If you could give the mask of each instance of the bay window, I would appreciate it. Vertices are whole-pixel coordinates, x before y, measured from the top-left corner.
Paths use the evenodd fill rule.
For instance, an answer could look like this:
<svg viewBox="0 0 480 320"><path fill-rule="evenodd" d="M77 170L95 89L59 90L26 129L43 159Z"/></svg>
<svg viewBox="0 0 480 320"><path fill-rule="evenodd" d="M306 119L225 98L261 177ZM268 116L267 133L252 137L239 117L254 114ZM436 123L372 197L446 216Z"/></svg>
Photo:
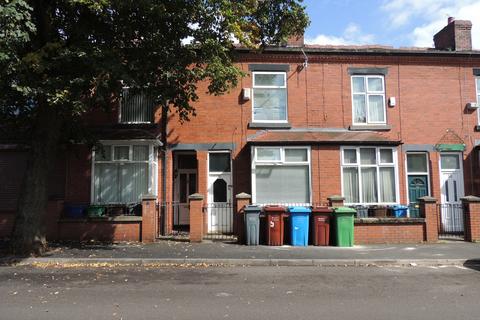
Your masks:
<svg viewBox="0 0 480 320"><path fill-rule="evenodd" d="M92 198L92 203L99 204L123 204L140 202L142 195L156 192L156 179L157 165L154 146L145 142L115 141L117 142L103 143L103 148L99 148L93 151Z"/></svg>
<svg viewBox="0 0 480 320"><path fill-rule="evenodd" d="M287 122L287 97L286 76L286 72L253 72L253 89L252 110L253 114L252 118L254 122Z"/></svg>
<svg viewBox="0 0 480 320"><path fill-rule="evenodd" d="M367 204L388 203L392 204L397 202L398 181L397 180L396 150L393 148L371 147L344 147L341 149L342 159L342 191L346 203L357 203Z"/></svg>
<svg viewBox="0 0 480 320"><path fill-rule="evenodd" d="M252 179L253 201L260 204L283 204L287 203L306 204L310 203L310 149L307 147L254 147L252 151Z"/></svg>

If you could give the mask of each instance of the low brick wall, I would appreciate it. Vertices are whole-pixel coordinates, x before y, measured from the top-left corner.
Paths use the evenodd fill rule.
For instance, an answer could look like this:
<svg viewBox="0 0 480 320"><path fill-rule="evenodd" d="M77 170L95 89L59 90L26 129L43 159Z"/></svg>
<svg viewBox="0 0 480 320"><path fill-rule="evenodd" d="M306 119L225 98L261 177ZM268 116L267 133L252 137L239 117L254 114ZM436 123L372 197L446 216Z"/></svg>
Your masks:
<svg viewBox="0 0 480 320"><path fill-rule="evenodd" d="M397 219L393 218L364 218L360 219L355 219L354 234L354 238L355 244L382 244L413 243L420 243L425 241L425 219L419 218L401 218Z"/></svg>
<svg viewBox="0 0 480 320"><path fill-rule="evenodd" d="M58 240L87 241L87 240L106 241L141 241L141 217L120 216L107 219L80 219L76 220L70 219L63 219L58 222Z"/></svg>

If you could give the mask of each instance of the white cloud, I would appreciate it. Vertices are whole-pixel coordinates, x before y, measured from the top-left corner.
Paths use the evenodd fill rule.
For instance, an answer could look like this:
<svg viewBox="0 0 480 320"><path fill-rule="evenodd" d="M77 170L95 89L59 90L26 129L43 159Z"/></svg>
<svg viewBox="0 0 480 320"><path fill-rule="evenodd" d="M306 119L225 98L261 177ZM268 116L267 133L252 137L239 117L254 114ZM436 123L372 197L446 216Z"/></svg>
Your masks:
<svg viewBox="0 0 480 320"><path fill-rule="evenodd" d="M471 20L473 24L472 33L473 48L480 49L480 0L385 0L381 8L387 15L390 27L394 30L411 25L415 26L408 36L412 45L423 47L427 46L429 47L433 46L433 35L442 29L447 23L447 17L452 16L459 20ZM420 24L416 23L418 20Z"/></svg>
<svg viewBox="0 0 480 320"><path fill-rule="evenodd" d="M341 36L337 36L321 34L317 35L313 37L306 37L305 41L307 44L328 45L353 45L368 44L372 44L375 38L373 34L364 34L361 29L358 25L354 23L350 23L346 27Z"/></svg>

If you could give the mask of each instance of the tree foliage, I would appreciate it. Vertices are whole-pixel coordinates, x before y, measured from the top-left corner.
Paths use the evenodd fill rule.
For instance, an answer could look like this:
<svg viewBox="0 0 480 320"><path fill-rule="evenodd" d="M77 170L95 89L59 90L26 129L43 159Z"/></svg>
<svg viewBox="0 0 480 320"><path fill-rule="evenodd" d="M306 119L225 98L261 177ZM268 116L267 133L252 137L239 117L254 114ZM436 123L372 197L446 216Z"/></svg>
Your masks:
<svg viewBox="0 0 480 320"><path fill-rule="evenodd" d="M249 0L239 1L217 0L83 0L43 1L7 0L0 10L1 45L0 52L2 106L9 106L1 112L10 116L30 115L33 106L42 100L68 118L80 116L90 107L107 106L112 93L119 92L120 80L129 87L152 91L159 98L159 102L168 102L177 109L184 120L192 110L190 102L197 99L197 82L207 80L209 93L220 94L235 86L241 72L232 64L234 41L251 48L257 48L282 42L291 34L303 32L308 20L299 1L287 0Z"/></svg>
<svg viewBox="0 0 480 320"><path fill-rule="evenodd" d="M235 86L242 73L234 64L235 46L240 45L259 50L266 46L279 44L290 36L302 33L309 22L300 0L39 0L0 0L0 140L14 137L31 145L31 154L19 208L15 237L21 248L31 247L32 242L45 240L41 230L42 214L46 199L46 172L55 155L55 146L63 142L85 139L82 128L82 115L94 108L109 108L118 97L123 85L135 90L143 90L156 97L159 104L168 106L177 112L184 121L194 112L191 102L198 99L197 86L199 82L208 82L208 93L221 94ZM34 225L27 232L25 225Z"/></svg>

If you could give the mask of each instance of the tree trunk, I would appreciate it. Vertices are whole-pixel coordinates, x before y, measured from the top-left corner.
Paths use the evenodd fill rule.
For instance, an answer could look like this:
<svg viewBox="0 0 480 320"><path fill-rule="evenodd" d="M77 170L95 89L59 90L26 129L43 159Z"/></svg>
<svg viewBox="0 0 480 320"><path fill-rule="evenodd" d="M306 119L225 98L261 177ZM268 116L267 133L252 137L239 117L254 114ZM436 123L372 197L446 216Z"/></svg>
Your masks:
<svg viewBox="0 0 480 320"><path fill-rule="evenodd" d="M55 161L57 146L59 140L61 124L61 119L54 109L45 105L39 107L33 132L31 147L18 205L18 210L15 222L12 243L12 249L15 254L42 255L46 248L46 231L45 216L48 200L48 175L50 167Z"/></svg>

